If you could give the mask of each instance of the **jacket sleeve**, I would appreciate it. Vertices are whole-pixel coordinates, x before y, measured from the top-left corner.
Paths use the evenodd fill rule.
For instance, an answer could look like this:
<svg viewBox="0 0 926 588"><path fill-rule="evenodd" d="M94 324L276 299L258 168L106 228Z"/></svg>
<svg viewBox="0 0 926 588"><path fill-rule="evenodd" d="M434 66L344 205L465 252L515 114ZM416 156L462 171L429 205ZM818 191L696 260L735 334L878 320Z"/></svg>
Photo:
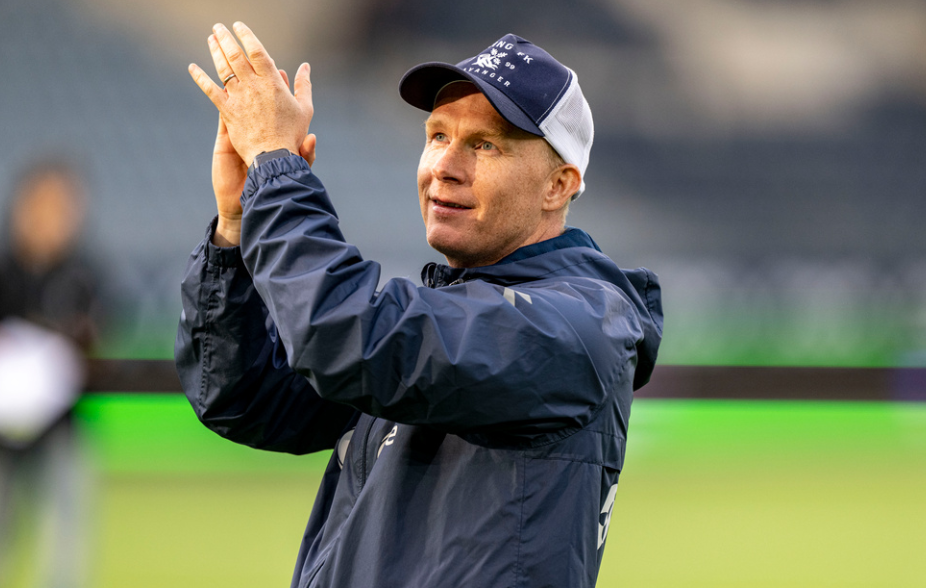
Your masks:
<svg viewBox="0 0 926 588"><path fill-rule="evenodd" d="M308 377L323 398L351 406L363 412L403 423L427 425L448 432L530 437L588 424L609 394L621 386L629 397L635 360L634 346L643 333L627 298L597 283L555 282L547 288L505 288L478 280L439 289L420 288L403 279L389 280L378 293L379 265L362 259L357 249L344 241L335 212L322 185L300 158L293 156L269 161L250 173L243 195L242 251L244 262L278 330L291 367Z"/></svg>
<svg viewBox="0 0 926 588"><path fill-rule="evenodd" d="M175 344L175 359L182 386L197 415L206 426L225 438L257 448L300 454L332 448L355 411L346 406L321 400L304 377L294 372L285 361L275 330L242 262L238 248L218 248L211 244L214 221L204 241L192 252L181 287L183 308Z"/></svg>

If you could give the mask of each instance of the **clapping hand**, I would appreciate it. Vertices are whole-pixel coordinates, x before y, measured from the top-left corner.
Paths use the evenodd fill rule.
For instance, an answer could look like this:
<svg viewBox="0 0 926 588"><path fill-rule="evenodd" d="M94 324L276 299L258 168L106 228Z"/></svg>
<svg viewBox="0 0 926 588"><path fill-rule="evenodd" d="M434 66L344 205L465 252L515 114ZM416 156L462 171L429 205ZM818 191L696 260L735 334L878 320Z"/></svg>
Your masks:
<svg viewBox="0 0 926 588"><path fill-rule="evenodd" d="M294 92L290 91L288 76L283 70L278 70L261 43L247 26L240 22L233 25L242 46L223 25L217 24L207 39L217 74L224 84L223 90L196 64L189 65L189 72L197 84L219 110L220 116L213 157L212 176L219 216L214 242L221 246L236 245L240 242L241 207L240 199L249 165L258 153L284 148L299 154L311 165L314 161L316 137L306 134L314 112L312 100L309 64L300 65L293 82Z"/></svg>

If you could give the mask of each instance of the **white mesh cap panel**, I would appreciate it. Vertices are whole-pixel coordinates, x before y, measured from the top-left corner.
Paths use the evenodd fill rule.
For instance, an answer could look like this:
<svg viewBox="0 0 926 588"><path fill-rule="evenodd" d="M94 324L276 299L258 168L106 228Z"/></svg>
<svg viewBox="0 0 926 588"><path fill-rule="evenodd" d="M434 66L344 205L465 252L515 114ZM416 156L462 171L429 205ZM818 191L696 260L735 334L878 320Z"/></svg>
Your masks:
<svg viewBox="0 0 926 588"><path fill-rule="evenodd" d="M561 99L557 102L546 117L538 126L545 133L545 138L566 163L575 164L579 169L583 179L576 197L586 190L584 179L594 135L593 119L590 108L581 91L576 74L571 69L571 80Z"/></svg>

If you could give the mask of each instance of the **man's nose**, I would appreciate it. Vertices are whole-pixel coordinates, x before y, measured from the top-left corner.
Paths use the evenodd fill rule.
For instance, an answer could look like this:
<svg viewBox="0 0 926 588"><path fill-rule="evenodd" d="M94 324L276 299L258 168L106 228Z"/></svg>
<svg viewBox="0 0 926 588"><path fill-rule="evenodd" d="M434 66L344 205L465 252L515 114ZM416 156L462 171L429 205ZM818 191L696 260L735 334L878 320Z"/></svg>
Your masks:
<svg viewBox="0 0 926 588"><path fill-rule="evenodd" d="M454 141L444 147L436 156L432 169L433 175L438 179L445 182L456 183L464 183L466 180L468 163L465 156L465 149L458 142Z"/></svg>

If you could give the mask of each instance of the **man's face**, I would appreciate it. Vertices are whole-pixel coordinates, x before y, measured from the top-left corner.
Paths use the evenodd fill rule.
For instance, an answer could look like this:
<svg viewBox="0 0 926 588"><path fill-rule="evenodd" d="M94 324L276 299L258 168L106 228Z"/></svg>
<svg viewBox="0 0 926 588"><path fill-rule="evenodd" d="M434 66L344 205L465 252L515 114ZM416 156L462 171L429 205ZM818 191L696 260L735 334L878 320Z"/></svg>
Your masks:
<svg viewBox="0 0 926 588"><path fill-rule="evenodd" d="M549 189L552 166L549 147L543 139L516 128L501 117L484 96L472 83L454 83L440 92L436 105L426 123L426 144L420 160L417 177L420 204L429 245L445 255L450 265L456 267L472 267L492 264L522 246L557 236L562 229L562 223L551 225L549 215L543 211L544 196Z"/></svg>

